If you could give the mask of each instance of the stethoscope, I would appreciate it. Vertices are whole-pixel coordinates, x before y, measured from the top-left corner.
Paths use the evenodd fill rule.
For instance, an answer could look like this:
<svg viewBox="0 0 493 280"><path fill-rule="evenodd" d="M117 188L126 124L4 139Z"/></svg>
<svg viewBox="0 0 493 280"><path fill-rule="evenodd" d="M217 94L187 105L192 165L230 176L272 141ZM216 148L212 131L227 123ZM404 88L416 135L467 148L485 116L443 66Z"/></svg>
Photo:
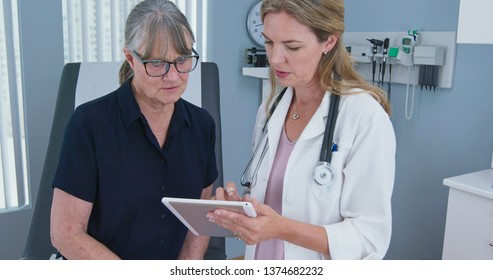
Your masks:
<svg viewBox="0 0 493 280"><path fill-rule="evenodd" d="M314 169L313 178L316 183L322 186L327 186L331 185L335 178L335 174L331 166L332 152L337 151L337 147L333 142L334 132L338 114L338 110L340 98L339 94L331 94L328 118L325 129L323 141L318 162ZM269 112L269 116L264 124L260 138L254 150L254 152L245 169L241 177L240 182L242 186L249 187L255 182L258 171L268 148L268 139L266 139L268 123L275 109L282 98L287 88L284 88L280 93L274 102ZM262 142L264 142L261 154L254 171L248 180L247 176L250 172L253 162L257 155Z"/></svg>

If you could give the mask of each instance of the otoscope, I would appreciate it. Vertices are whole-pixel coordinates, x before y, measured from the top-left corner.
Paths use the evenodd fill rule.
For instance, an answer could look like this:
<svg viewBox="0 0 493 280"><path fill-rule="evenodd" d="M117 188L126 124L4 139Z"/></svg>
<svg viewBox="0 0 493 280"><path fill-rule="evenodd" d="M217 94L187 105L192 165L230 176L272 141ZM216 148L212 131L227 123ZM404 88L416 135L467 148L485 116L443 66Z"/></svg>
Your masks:
<svg viewBox="0 0 493 280"><path fill-rule="evenodd" d="M382 77L381 82L382 88L384 83L384 79L386 68L386 61L388 52L389 44L389 38L385 38L384 42L383 43L383 52L382 69Z"/></svg>
<svg viewBox="0 0 493 280"><path fill-rule="evenodd" d="M373 51L372 49L373 54L372 73L372 82L374 83L375 78L376 66L376 56L378 48L379 47L383 45L383 41L376 39L367 39L373 46Z"/></svg>

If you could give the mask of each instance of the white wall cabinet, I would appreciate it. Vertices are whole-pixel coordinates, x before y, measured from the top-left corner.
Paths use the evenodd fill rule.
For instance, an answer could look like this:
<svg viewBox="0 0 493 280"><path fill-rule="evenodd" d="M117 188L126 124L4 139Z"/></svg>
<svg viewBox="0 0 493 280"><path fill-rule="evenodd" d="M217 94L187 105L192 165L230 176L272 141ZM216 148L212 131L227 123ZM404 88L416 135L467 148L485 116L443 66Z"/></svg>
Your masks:
<svg viewBox="0 0 493 280"><path fill-rule="evenodd" d="M444 185L450 187L448 202L447 215L442 258L445 259L471 259L475 260L484 259L493 259L493 168L481 171L444 179Z"/></svg>

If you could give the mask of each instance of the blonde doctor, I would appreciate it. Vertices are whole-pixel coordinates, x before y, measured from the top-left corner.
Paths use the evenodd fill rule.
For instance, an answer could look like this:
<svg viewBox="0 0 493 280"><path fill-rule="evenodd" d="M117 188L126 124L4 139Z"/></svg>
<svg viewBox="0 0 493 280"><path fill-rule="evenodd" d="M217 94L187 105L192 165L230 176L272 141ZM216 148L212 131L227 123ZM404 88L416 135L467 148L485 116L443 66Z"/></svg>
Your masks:
<svg viewBox="0 0 493 280"><path fill-rule="evenodd" d="M344 0L264 0L261 10L273 89L277 84L286 88L281 98L274 89L270 99L262 104L259 109L254 134L254 154L251 165L246 170L248 194L240 198L234 184L230 183L216 193L216 199L253 201L258 215L254 218L219 209L208 214L209 220L231 231L246 244L245 259L382 259L387 252L391 236L391 198L394 180L395 156L395 135L389 118L390 106L382 91L362 80L352 67L351 61L342 41L344 29ZM336 115L336 120L330 149L330 166L334 173L334 181L329 184L317 182L314 170L319 162L328 120Z"/></svg>

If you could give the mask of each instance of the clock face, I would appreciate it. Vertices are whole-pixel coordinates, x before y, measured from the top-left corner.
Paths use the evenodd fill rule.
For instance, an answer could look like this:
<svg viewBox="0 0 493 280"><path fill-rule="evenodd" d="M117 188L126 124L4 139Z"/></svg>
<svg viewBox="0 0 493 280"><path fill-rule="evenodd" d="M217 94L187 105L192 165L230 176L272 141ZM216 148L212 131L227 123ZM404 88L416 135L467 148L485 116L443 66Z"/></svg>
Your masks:
<svg viewBox="0 0 493 280"><path fill-rule="evenodd" d="M263 24L261 20L260 9L263 1L259 1L254 4L251 8L247 16L247 30L251 38L256 44L260 46L264 46L265 44L265 40L262 34L264 27L263 29Z"/></svg>

